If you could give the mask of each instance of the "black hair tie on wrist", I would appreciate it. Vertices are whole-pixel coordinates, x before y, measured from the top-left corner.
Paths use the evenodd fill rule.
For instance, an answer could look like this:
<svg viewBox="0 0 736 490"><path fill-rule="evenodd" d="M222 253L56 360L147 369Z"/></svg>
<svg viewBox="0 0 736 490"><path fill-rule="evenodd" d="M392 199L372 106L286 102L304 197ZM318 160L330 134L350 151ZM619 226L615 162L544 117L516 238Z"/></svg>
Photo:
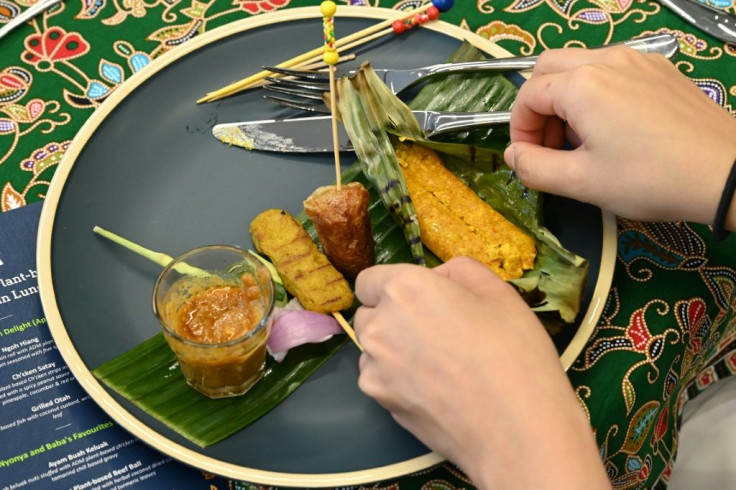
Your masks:
<svg viewBox="0 0 736 490"><path fill-rule="evenodd" d="M724 229L727 214L736 191L736 162L735 160L725 185L717 208L713 225L713 235L715 241L721 241L730 233Z"/></svg>

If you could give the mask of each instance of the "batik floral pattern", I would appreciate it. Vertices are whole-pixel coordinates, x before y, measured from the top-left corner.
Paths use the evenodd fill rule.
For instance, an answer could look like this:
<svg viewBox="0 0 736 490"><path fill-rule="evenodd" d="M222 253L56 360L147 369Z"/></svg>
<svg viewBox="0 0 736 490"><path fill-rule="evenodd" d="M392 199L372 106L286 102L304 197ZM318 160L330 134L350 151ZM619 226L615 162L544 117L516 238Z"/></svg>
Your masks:
<svg viewBox="0 0 736 490"><path fill-rule="evenodd" d="M676 466L677 437L681 411L690 398L736 370L736 271L734 238L720 245L711 241L709 228L681 223L647 224L619 219L618 258L612 287L596 330L569 374L582 407L590 417L608 475L616 488L657 488L665 485ZM319 5L320 0L69 0L48 11L3 40L0 73L0 206L4 212L44 198L53 175L72 138L88 117L126 81L152 62L205 32L253 15L261 15L289 8ZM457 2L441 19L477 33L514 54L535 54L547 48L600 45L640 35L666 31L678 37L680 50L672 62L724 110L733 111L736 100L736 47L711 38L679 19L655 0L478 0ZM472 485L456 467L446 463L411 476L378 483L370 488L466 488ZM337 0L340 10L355 5L411 10L423 3L418 0ZM7 22L34 2L27 0L0 0L0 25ZM736 14L733 0L703 0L714 6ZM264 488L243 482L231 482L232 488Z"/></svg>

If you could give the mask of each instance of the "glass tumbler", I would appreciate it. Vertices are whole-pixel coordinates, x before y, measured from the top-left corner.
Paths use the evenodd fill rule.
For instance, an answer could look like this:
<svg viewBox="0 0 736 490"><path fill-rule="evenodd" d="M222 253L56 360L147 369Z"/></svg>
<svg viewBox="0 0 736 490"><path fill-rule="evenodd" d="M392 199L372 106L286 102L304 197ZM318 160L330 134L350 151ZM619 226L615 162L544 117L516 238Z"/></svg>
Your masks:
<svg viewBox="0 0 736 490"><path fill-rule="evenodd" d="M155 283L153 295L153 310L163 328L165 338L176 356L183 376L189 385L206 396L213 398L236 396L246 393L263 375L266 353L266 342L271 329L274 289L269 271L259 260L247 252L236 247L221 245L210 245L191 250L178 257L166 266Z"/></svg>

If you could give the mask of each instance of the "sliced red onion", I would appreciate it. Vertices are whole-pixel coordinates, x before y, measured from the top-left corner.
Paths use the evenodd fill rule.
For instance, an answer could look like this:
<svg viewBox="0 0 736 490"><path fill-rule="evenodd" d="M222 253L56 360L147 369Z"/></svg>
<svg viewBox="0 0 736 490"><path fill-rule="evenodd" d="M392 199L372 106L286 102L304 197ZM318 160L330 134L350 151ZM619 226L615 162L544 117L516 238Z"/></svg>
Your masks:
<svg viewBox="0 0 736 490"><path fill-rule="evenodd" d="M306 343L318 343L328 340L334 335L344 332L337 321L331 316L311 311L295 309L283 309L277 315L271 329L267 344L268 351L277 362L281 362L290 349Z"/></svg>

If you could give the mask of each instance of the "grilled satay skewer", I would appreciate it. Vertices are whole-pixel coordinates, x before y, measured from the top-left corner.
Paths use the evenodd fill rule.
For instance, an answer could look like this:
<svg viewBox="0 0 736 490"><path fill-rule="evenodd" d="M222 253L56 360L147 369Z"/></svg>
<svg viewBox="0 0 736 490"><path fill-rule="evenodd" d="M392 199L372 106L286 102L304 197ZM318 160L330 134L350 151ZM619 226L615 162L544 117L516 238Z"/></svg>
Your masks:
<svg viewBox="0 0 736 490"><path fill-rule="evenodd" d="M285 288L302 303L305 309L327 314L346 310L353 305L354 296L350 286L341 273L335 269L302 227L289 213L280 209L269 209L256 216L250 224L250 231L254 244L258 251L269 257L282 278Z"/></svg>
<svg viewBox="0 0 736 490"><path fill-rule="evenodd" d="M337 119L333 112L332 121L333 147L335 162L336 186L319 187L304 203L306 213L313 222L324 251L335 268L351 279L355 278L360 271L374 263L374 245L370 218L368 213L369 193L360 183L353 183L343 186L341 180L341 172L337 134ZM321 11L324 17L324 62L330 66L330 108L336 108L336 94L334 66L338 58L335 42L333 17L337 6L330 0L321 3Z"/></svg>
<svg viewBox="0 0 736 490"><path fill-rule="evenodd" d="M316 189L304 202L304 208L307 215L313 222L324 252L334 267L350 279L354 279L360 271L374 264L374 240L368 207L370 203L369 193L361 183L352 182L341 186L326 186Z"/></svg>

